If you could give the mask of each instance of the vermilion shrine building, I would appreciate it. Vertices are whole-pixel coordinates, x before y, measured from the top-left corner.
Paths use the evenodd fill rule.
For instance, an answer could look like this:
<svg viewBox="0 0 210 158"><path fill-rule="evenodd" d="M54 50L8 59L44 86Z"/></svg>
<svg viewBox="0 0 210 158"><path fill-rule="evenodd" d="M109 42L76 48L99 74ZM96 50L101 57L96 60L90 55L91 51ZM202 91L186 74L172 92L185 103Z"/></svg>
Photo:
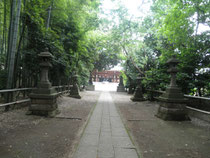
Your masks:
<svg viewBox="0 0 210 158"><path fill-rule="evenodd" d="M120 78L120 76L121 72L119 71L117 71L107 70L99 72L98 70L94 70L92 73L92 78L94 82L100 82L104 81L115 82L119 82Z"/></svg>

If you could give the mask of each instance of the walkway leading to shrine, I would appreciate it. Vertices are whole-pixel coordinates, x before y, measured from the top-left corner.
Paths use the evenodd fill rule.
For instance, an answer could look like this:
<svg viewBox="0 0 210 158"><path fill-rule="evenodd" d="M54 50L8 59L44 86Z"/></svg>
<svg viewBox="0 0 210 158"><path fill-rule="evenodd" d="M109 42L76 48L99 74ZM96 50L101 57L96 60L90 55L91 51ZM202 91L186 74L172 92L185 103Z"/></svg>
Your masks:
<svg viewBox="0 0 210 158"><path fill-rule="evenodd" d="M128 135L120 117L114 104L111 96L109 92L102 92L98 102L95 108L87 126L84 132L79 144L76 152L73 158L138 158L136 150Z"/></svg>

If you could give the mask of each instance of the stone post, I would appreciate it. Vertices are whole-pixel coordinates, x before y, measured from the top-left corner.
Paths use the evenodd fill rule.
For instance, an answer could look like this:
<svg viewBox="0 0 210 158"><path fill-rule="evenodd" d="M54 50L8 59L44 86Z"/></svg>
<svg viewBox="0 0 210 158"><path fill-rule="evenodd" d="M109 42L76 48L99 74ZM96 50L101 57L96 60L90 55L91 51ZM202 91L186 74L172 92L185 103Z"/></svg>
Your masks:
<svg viewBox="0 0 210 158"><path fill-rule="evenodd" d="M123 82L123 78L124 77L120 76L120 82L118 86L117 87L117 92L125 92L125 88Z"/></svg>
<svg viewBox="0 0 210 158"><path fill-rule="evenodd" d="M144 101L145 100L143 96L142 89L141 81L141 77L140 74L137 78L137 85L136 89L134 93L134 96L132 97L131 98L132 101Z"/></svg>
<svg viewBox="0 0 210 158"><path fill-rule="evenodd" d="M77 84L78 80L78 76L75 74L73 77L73 87L71 87L69 97L78 98L76 99L81 99L81 97L79 93L79 89Z"/></svg>
<svg viewBox="0 0 210 158"><path fill-rule="evenodd" d="M93 85L92 77L92 73L90 71L89 84L86 88L87 91L95 91L95 85Z"/></svg>
<svg viewBox="0 0 210 158"><path fill-rule="evenodd" d="M29 110L27 114L41 115L51 117L55 116L58 112L57 107L57 100L58 94L54 88L52 86L48 78L48 76L49 68L53 66L51 65L50 61L52 57L53 57L51 53L48 52L48 50L47 48L45 52L42 52L38 55L40 59L40 65L39 63L41 70L40 77L40 81L37 88L35 88L29 96L31 100L31 104L29 106Z"/></svg>
<svg viewBox="0 0 210 158"><path fill-rule="evenodd" d="M187 116L186 109L185 105L187 100L185 99L183 93L182 93L180 88L177 86L176 81L176 75L178 71L176 67L179 62L174 55L172 58L167 61L167 63L169 66L168 72L171 74L171 78L170 85L166 88L166 92L162 95L159 98L159 107L158 112L156 116L164 120L180 121L189 120L189 117Z"/></svg>

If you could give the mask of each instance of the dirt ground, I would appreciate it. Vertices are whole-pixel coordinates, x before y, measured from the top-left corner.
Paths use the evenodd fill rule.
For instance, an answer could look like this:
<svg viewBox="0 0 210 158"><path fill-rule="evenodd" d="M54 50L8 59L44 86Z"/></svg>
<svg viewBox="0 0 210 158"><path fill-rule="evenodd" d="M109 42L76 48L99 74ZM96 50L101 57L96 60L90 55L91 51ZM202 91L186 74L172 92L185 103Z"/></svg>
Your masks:
<svg viewBox="0 0 210 158"><path fill-rule="evenodd" d="M146 101L140 102L134 102L130 101L131 95L124 93L116 93L112 92L111 94L125 125L131 136L142 158L198 158L210 158L210 124L194 118L190 121L179 122L171 121L164 121L160 119L155 117L156 111L157 113L158 104L153 102Z"/></svg>
<svg viewBox="0 0 210 158"><path fill-rule="evenodd" d="M71 158L75 150L82 132L93 109L96 104L101 92L97 91L89 92L81 92L82 98L81 100L63 96L58 99L59 108L61 112L56 118L48 118L30 115L31 116L25 115L27 108L24 108L7 112L0 112L0 158ZM158 105L157 103L147 101L141 102L134 102L130 101L131 95L124 93L110 92L114 102L133 141L136 146L138 151L142 158L210 158L210 124L194 118L190 121L180 122L168 121L164 121L155 117Z"/></svg>
<svg viewBox="0 0 210 158"><path fill-rule="evenodd" d="M27 108L24 108L3 113L0 113L0 158L67 158L71 158L74 151L81 135L90 113L93 109L97 102L100 92L81 92L82 99L81 100L63 96L58 99L59 108L61 113L54 118L48 118L30 115L25 115Z"/></svg>

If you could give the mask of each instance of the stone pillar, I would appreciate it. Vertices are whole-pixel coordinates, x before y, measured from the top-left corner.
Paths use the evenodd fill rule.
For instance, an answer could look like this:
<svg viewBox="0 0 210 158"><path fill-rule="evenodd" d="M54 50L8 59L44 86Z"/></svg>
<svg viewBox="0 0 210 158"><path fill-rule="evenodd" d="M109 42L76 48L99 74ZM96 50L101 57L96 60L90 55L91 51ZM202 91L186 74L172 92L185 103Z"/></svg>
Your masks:
<svg viewBox="0 0 210 158"><path fill-rule="evenodd" d="M183 93L182 93L180 88L177 86L176 81L176 75L178 71L176 67L176 66L179 62L175 57L174 55L172 58L167 61L167 63L169 66L168 72L171 74L171 78L170 85L166 88L166 92L162 95L159 98L159 107L158 112L156 116L164 120L180 121L189 120L189 117L187 116L186 107L185 108L186 102L188 100L184 99Z"/></svg>
<svg viewBox="0 0 210 158"><path fill-rule="evenodd" d="M125 92L125 88L123 82L123 78L124 77L120 76L120 82L118 86L117 87L117 92Z"/></svg>
<svg viewBox="0 0 210 158"><path fill-rule="evenodd" d="M132 101L144 101L145 100L143 96L142 89L141 81L141 77L140 74L137 78L137 85L136 89L134 93L134 96L132 97L131 98Z"/></svg>
<svg viewBox="0 0 210 158"><path fill-rule="evenodd" d="M86 88L87 91L95 91L95 85L93 85L92 78L92 73L90 71L89 84Z"/></svg>
<svg viewBox="0 0 210 158"><path fill-rule="evenodd" d="M48 76L49 68L52 67L50 60L52 58L52 54L48 52L48 50L47 48L45 52L41 52L38 56L40 57L41 61L39 65L40 65L41 69L41 75L40 73L41 78L37 88L35 88L29 96L31 100L31 104L29 106L29 110L27 114L41 115L51 117L55 116L58 112L57 107L57 100L58 94L54 88L52 86L48 78Z"/></svg>
<svg viewBox="0 0 210 158"><path fill-rule="evenodd" d="M79 89L77 84L78 80L78 76L76 75L74 75L73 78L73 87L70 88L70 92L69 97L78 98L76 99L81 99L81 97L79 93Z"/></svg>

